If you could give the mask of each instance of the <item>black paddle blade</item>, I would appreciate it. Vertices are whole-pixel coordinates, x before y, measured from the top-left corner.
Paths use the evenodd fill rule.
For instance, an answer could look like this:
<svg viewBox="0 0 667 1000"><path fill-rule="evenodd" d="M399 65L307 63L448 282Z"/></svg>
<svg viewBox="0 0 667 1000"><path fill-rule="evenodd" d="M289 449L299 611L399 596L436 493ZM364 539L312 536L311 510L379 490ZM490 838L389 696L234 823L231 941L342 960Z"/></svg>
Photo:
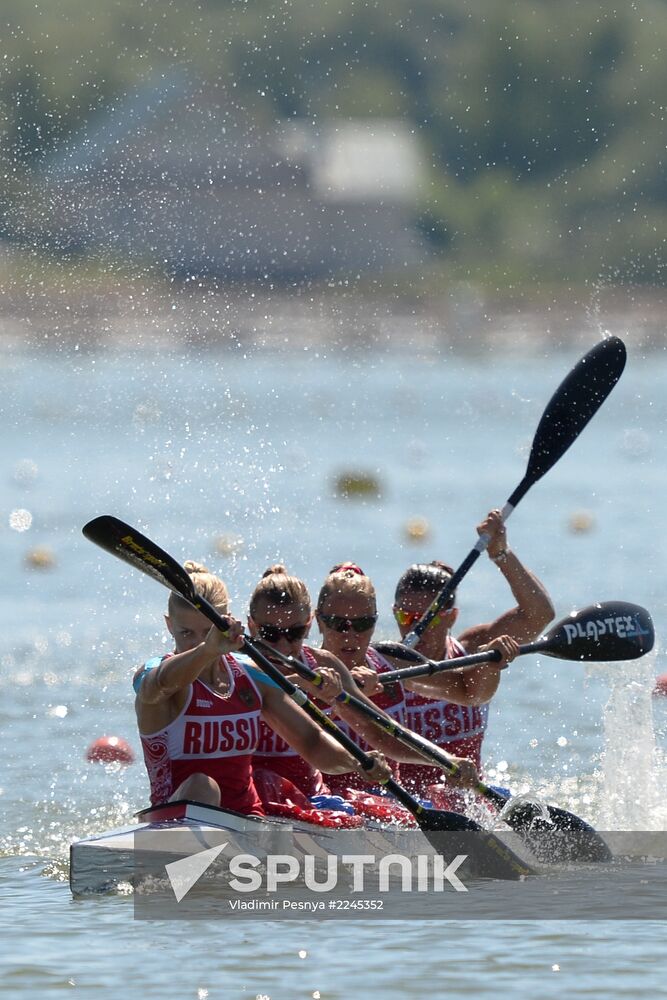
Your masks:
<svg viewBox="0 0 667 1000"><path fill-rule="evenodd" d="M609 337L597 344L583 356L555 391L544 412L535 433L525 478L508 502L514 507L530 486L543 476L564 454L604 402L620 378L626 364L626 348L618 337Z"/></svg>
<svg viewBox="0 0 667 1000"><path fill-rule="evenodd" d="M374 649L375 649L382 655L409 662L419 664L430 664L429 660L417 651L406 646L401 643L392 641L381 641L372 643Z"/></svg>
<svg viewBox="0 0 667 1000"><path fill-rule="evenodd" d="M641 657L652 649L655 636L652 619L648 611L640 606L626 602L612 601L598 603L571 615L569 619L564 619L534 645L541 646L549 656L569 660L604 662L616 660L629 660Z"/></svg>
<svg viewBox="0 0 667 1000"><path fill-rule="evenodd" d="M164 586L181 594L188 600L197 598L192 581L186 571L174 559L134 528L110 515L102 515L88 522L82 530L85 537L110 553L145 573Z"/></svg>
<svg viewBox="0 0 667 1000"><path fill-rule="evenodd" d="M427 809L416 818L419 826L433 848L447 860L452 860L457 855L463 855L465 860L461 866L461 877L478 878L488 878L517 881L535 873L535 869L520 857L495 834L485 830L476 823L459 814L438 810Z"/></svg>
<svg viewBox="0 0 667 1000"><path fill-rule="evenodd" d="M502 818L513 830L521 834L525 842L537 860L545 864L584 863L611 862L612 854L607 844L594 828L576 815L554 806L543 807L536 803L518 801L503 814Z"/></svg>
<svg viewBox="0 0 667 1000"><path fill-rule="evenodd" d="M553 864L575 861L588 862L609 860L611 856L606 843L588 823L574 814L556 806L540 804L522 798L514 800L510 806L505 809L511 797L498 789L481 784L477 789L499 809L504 809L502 819L515 832L519 834L534 856L540 861Z"/></svg>

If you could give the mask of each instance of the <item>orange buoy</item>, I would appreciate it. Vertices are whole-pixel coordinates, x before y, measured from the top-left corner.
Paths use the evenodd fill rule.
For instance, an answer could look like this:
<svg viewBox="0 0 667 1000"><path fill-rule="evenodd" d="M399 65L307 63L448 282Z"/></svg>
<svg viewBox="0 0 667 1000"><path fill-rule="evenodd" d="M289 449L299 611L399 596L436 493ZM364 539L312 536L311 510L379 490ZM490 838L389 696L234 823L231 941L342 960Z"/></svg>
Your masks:
<svg viewBox="0 0 667 1000"><path fill-rule="evenodd" d="M595 528L595 520L593 514L585 509L572 513L569 519L568 526L570 532L577 534L587 533L591 531Z"/></svg>
<svg viewBox="0 0 667 1000"><path fill-rule="evenodd" d="M102 736L95 740L91 744L88 749L86 757L89 762L93 762L131 764L134 760L134 754L128 743L124 739L114 736Z"/></svg>
<svg viewBox="0 0 667 1000"><path fill-rule="evenodd" d="M410 542L419 542L426 541L430 534L430 526L426 518L420 516L416 516L409 519L405 526L404 531L405 535Z"/></svg>
<svg viewBox="0 0 667 1000"><path fill-rule="evenodd" d="M656 678L653 694L657 696L667 696L667 674L662 674Z"/></svg>
<svg viewBox="0 0 667 1000"><path fill-rule="evenodd" d="M25 557L25 564L27 567L41 570L52 569L55 565L55 557L52 550L47 546L36 546L28 551Z"/></svg>

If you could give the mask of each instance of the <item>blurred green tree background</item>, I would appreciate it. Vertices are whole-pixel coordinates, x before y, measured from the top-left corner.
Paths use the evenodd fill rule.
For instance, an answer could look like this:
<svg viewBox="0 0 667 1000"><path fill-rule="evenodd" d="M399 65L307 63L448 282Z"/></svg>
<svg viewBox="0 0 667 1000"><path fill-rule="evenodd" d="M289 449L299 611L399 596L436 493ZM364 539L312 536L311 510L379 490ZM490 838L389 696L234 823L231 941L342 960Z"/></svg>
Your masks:
<svg viewBox="0 0 667 1000"><path fill-rule="evenodd" d="M32 168L145 79L181 66L205 79L221 80L237 103L262 120L398 117L411 126L427 156L428 179L419 208L419 224L440 260L519 281L601 278L610 282L660 283L663 277L667 211L665 100L667 96L667 3L663 0L641 0L620 4L606 0L312 0L146 0L112 0L104 4L83 0L2 0L2 25L0 166L4 180L0 213L7 220Z"/></svg>

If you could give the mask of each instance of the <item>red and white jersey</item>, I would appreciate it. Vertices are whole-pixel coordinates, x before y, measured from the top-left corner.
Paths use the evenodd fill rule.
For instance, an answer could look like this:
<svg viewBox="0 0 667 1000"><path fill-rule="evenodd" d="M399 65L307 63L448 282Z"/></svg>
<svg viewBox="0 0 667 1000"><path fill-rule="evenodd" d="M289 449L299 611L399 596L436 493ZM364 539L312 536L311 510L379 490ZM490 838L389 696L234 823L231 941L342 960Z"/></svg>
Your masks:
<svg viewBox="0 0 667 1000"><path fill-rule="evenodd" d="M221 795L221 806L246 814L263 815L261 803L252 779L252 755L258 743L262 699L258 688L243 666L232 655L221 657L221 666L226 669L229 681L229 691L222 697L197 678L189 687L186 704L178 717L160 731L149 735L139 734L151 787L151 803L156 804L166 801L186 778L196 773L203 773L217 782Z"/></svg>
<svg viewBox="0 0 667 1000"><path fill-rule="evenodd" d="M264 721L260 719L258 744L253 759L253 767L257 770L269 770L289 780L306 796L314 796L327 791L321 772L310 764L288 743ZM318 664L311 650L307 647L303 647L300 657L303 663L313 670L318 670ZM316 703L327 714L331 713L329 706Z"/></svg>
<svg viewBox="0 0 667 1000"><path fill-rule="evenodd" d="M442 700L428 698L406 689L406 724L408 728L450 753L473 760L477 767L481 769L481 748L488 721L489 703L477 706L461 705ZM429 766L401 764L401 779L412 793L427 796L427 786L441 779L439 769ZM447 639L446 658L453 658L465 655L465 650L457 640L448 635Z"/></svg>
<svg viewBox="0 0 667 1000"><path fill-rule="evenodd" d="M371 697L371 701L398 723L406 726L406 694L401 683L399 681L388 684L386 689ZM327 783L331 792L344 797L348 788L368 790L368 785L356 771L327 776ZM390 663L373 648L369 647L366 654L366 664L378 674L393 670L394 666ZM352 729L345 720L336 719L336 724L362 749L367 752L372 747ZM400 770L404 765L387 758L387 762L392 769L395 779L400 780ZM335 705L333 710L335 715Z"/></svg>

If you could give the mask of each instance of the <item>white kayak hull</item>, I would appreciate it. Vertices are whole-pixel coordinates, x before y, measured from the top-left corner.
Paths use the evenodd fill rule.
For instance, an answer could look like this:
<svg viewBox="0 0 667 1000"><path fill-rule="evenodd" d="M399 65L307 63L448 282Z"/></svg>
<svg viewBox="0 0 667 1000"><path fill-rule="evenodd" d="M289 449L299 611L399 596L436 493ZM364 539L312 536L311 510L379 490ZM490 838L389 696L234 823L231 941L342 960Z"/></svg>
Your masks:
<svg viewBox="0 0 667 1000"><path fill-rule="evenodd" d="M462 895L448 884L431 892L430 874L459 854L468 854L476 837L484 841L485 833L446 833L434 843L415 826L390 825L366 818L360 827L332 828L292 818L252 817L191 802L178 802L142 811L137 825L113 830L71 844L70 885L75 897L116 891L133 893L138 918L256 916L255 907L270 907L270 916L303 918L305 906L328 906L319 916L335 919L345 915L344 905L355 906L353 913L380 896L382 909L376 916L405 919L408 915L423 919L461 918L500 919L538 919L548 913L551 919L587 919L604 913L608 919L619 919L625 914L653 920L664 914L667 834L605 834L614 857L610 863L559 865L535 873L540 877L507 881L512 872L489 873L473 866L458 873L471 891ZM314 863L324 871L334 857L344 870L351 856L372 857L378 871L391 856L408 859L415 873L428 867L427 892L422 892L413 879L409 893L392 879L391 891L379 893L365 883L361 895L341 876L331 894L312 892L305 874ZM258 892L240 892L230 884L229 875L239 856L253 856L263 880ZM267 877L276 856L294 862L300 873L294 883L271 890ZM173 874L182 862L208 853L215 856L200 879L185 871L185 888L181 894ZM494 834L491 854L505 849L526 857L519 838L510 831ZM150 858L148 869L141 856Z"/></svg>
<svg viewBox="0 0 667 1000"><path fill-rule="evenodd" d="M137 814L143 821L133 826L111 830L73 843L70 848L70 885L72 893L77 896L114 890L123 885L132 885L134 880L136 852L156 843L167 862L169 855L194 854L225 843L220 860L242 854L251 854L261 859L269 855L287 855L300 859L307 855L324 860L330 855L372 855L380 857L390 853L400 853L408 857L434 854L432 846L418 827L387 826L369 819L362 827L343 829L326 827L298 820L275 817L253 817L197 803L184 801L155 807Z"/></svg>

